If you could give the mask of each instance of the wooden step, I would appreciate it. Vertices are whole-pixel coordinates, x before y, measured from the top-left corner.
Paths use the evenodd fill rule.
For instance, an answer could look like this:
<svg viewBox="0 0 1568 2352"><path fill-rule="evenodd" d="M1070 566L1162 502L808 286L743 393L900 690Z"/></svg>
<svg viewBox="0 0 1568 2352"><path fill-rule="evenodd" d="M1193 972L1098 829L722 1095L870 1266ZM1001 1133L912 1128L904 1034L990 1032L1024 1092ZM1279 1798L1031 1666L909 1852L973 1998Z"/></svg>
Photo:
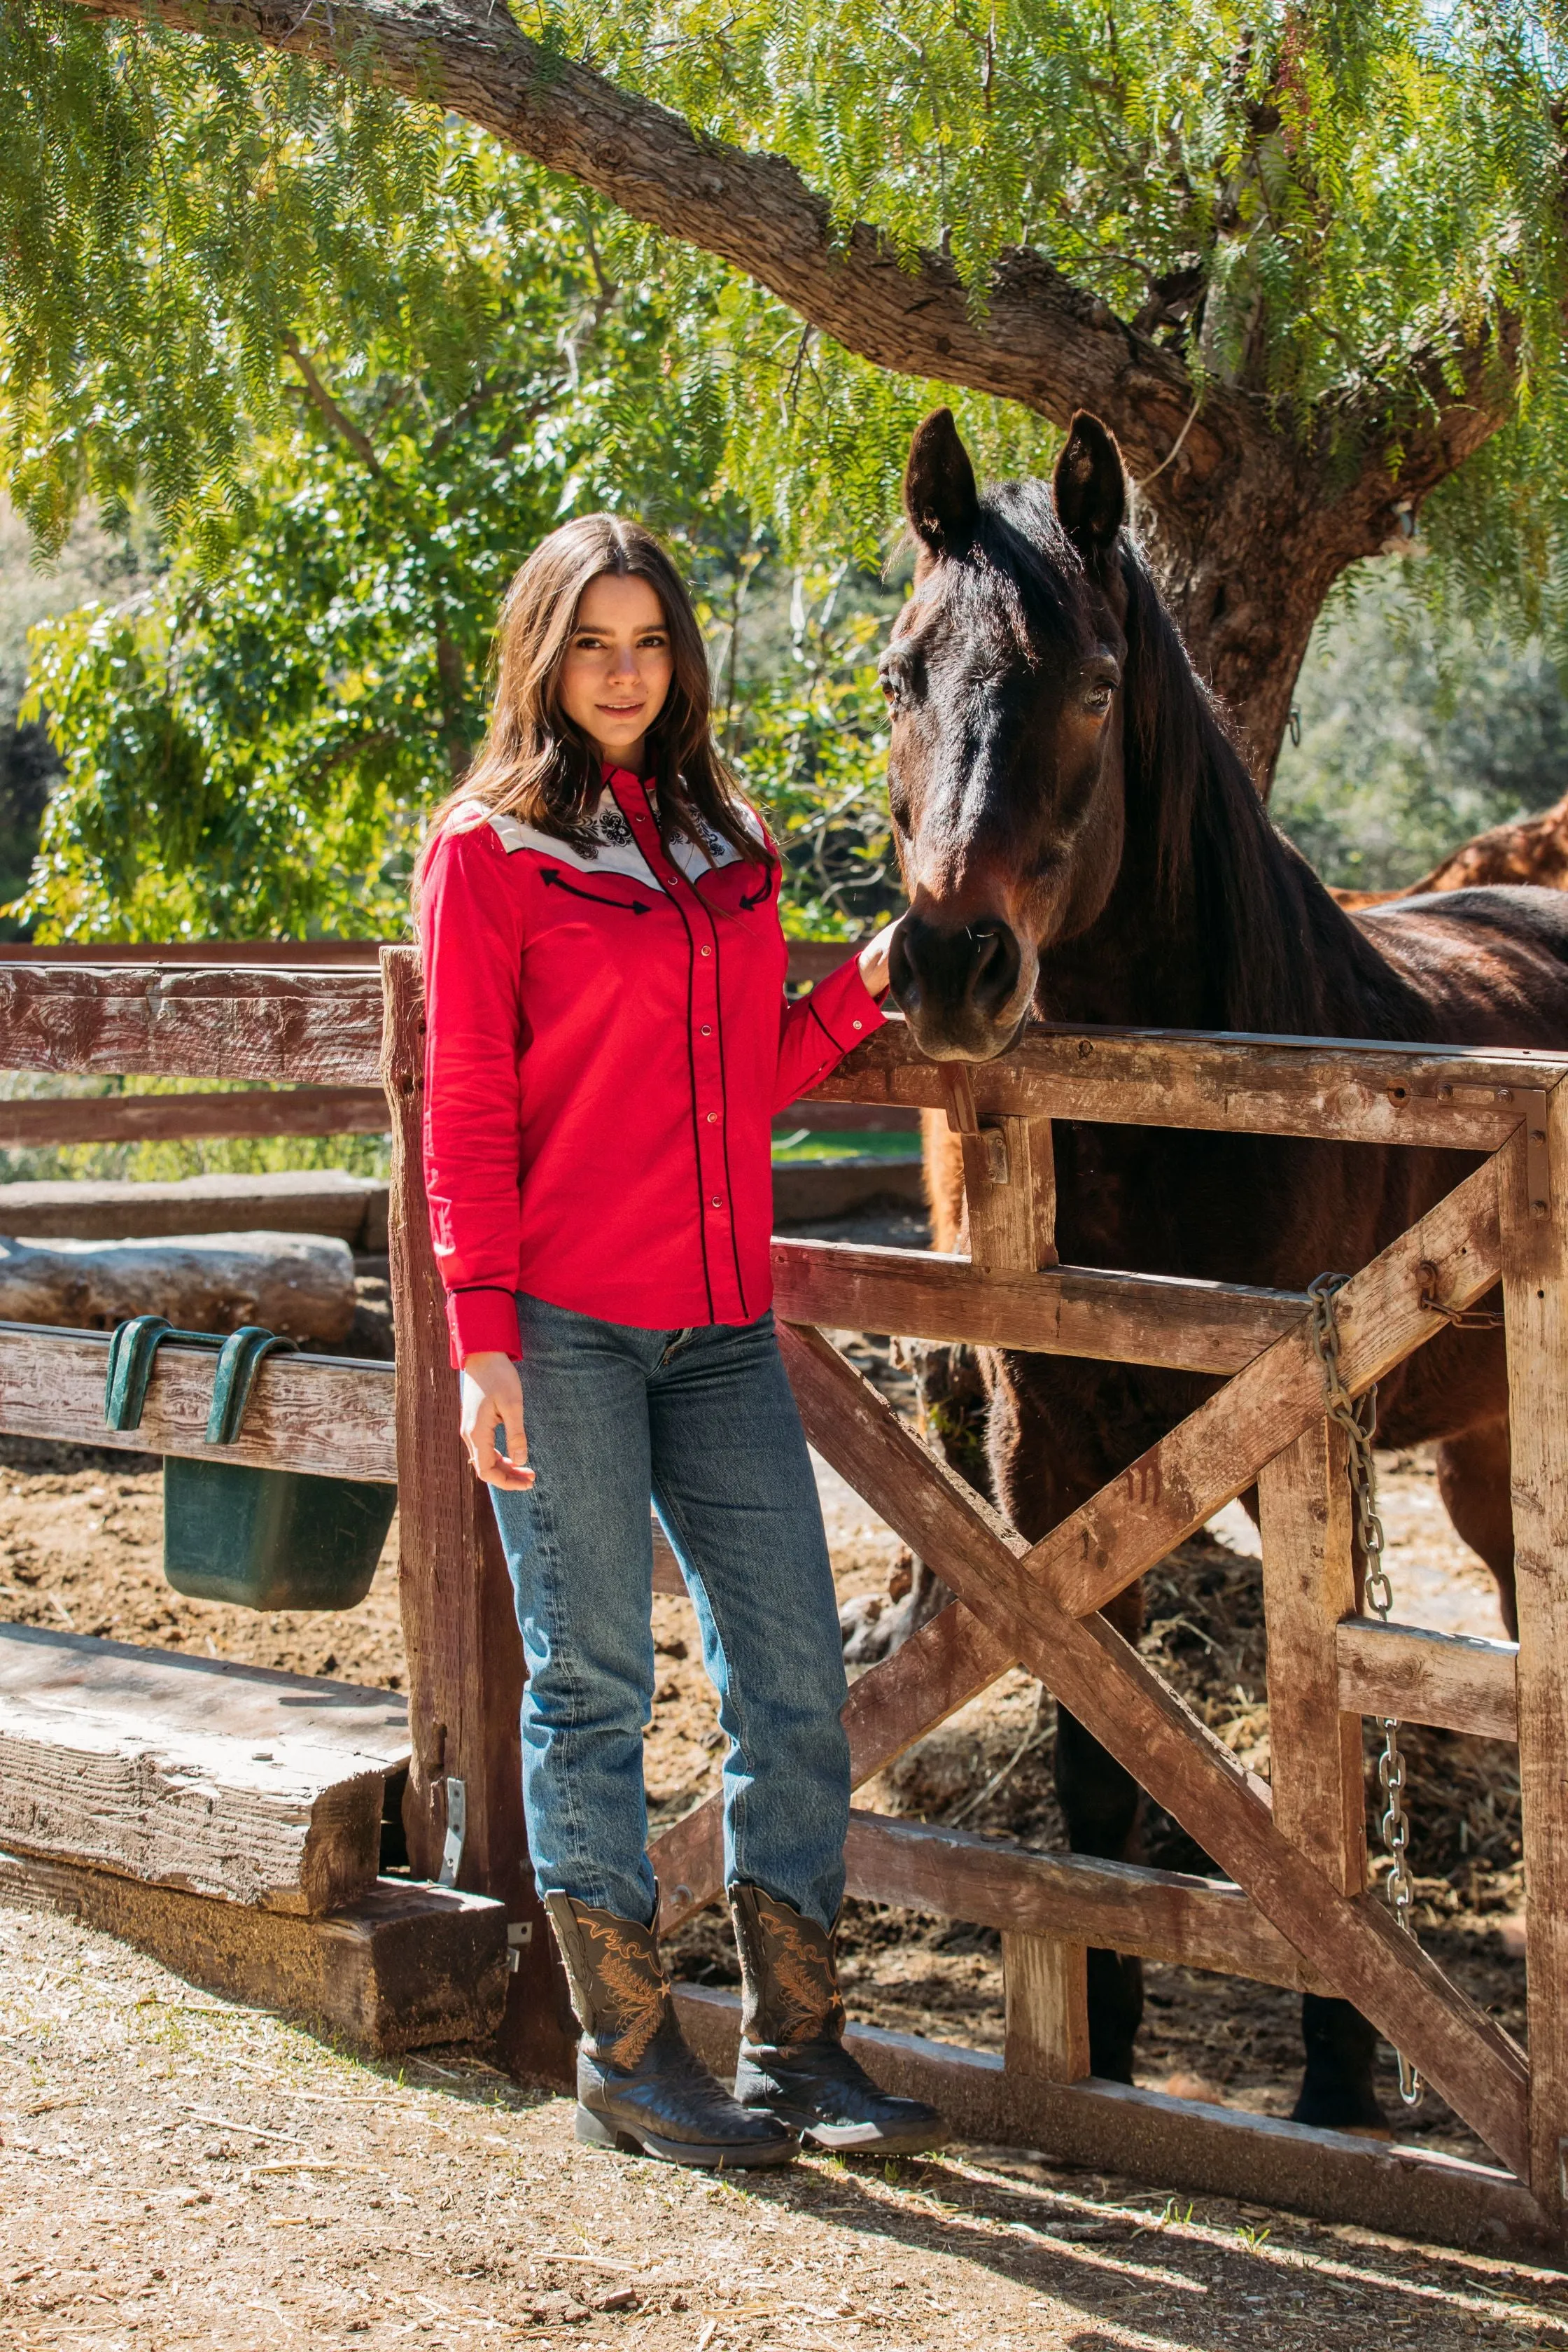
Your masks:
<svg viewBox="0 0 1568 2352"><path fill-rule="evenodd" d="M146 1952L194 1985L259 2007L284 2011L323 2025L366 2054L382 2055L432 2044L487 2040L498 2028L504 2005L509 1963L505 1906L488 1898L420 1883L380 1879L350 1906L313 1919L259 1910L59 1861L0 1850L0 1905L60 1912Z"/></svg>
<svg viewBox="0 0 1568 2352"><path fill-rule="evenodd" d="M27 1626L0 1623L0 1844L167 1887L277 1912L318 1916L365 1895L376 1878L386 1777L408 1763L406 1703L397 1694Z"/></svg>

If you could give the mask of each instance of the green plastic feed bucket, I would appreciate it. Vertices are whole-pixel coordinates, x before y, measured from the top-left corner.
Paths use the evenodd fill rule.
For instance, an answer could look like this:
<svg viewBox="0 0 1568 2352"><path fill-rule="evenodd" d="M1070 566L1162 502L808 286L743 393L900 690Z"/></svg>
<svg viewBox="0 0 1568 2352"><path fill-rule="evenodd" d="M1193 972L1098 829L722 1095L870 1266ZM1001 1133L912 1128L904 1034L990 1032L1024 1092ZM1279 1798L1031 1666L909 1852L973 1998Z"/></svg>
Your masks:
<svg viewBox="0 0 1568 2352"><path fill-rule="evenodd" d="M356 1606L368 1592L395 1507L396 1486L171 1455L164 1460L164 1574L173 1588L183 1594L263 1610L342 1610ZM132 1431L140 1423L156 1349L165 1339L217 1352L213 1402L205 1433L208 1444L229 1444L237 1438L261 1361L268 1353L294 1346L259 1327L245 1327L228 1337L175 1331L163 1318L148 1316L118 1326L111 1339L105 1412L108 1426Z"/></svg>

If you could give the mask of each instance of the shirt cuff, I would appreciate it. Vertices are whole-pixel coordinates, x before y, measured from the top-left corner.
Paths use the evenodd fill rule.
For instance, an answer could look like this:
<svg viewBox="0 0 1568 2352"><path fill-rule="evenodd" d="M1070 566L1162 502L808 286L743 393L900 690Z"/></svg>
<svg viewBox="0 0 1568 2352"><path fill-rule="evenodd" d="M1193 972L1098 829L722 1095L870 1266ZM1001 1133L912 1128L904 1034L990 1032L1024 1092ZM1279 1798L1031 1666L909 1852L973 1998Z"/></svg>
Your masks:
<svg viewBox="0 0 1568 2352"><path fill-rule="evenodd" d="M520 1329L514 1293L500 1287L468 1289L448 1293L446 1303L453 1369L460 1369L467 1356L481 1352L500 1352L516 1361L521 1352Z"/></svg>
<svg viewBox="0 0 1568 2352"><path fill-rule="evenodd" d="M887 1021L881 1003L868 989L859 971L858 957L852 957L821 981L811 991L808 1002L841 1055L851 1052Z"/></svg>

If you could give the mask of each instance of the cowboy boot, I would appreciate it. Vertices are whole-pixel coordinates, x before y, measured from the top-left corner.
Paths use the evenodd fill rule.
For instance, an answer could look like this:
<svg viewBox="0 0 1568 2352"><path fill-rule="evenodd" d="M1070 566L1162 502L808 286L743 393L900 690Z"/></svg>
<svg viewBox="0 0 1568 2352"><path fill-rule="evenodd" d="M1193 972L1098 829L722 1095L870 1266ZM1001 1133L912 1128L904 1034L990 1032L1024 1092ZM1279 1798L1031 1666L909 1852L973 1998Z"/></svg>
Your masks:
<svg viewBox="0 0 1568 2352"><path fill-rule="evenodd" d="M574 2010L583 2029L577 2057L577 2139L692 2167L724 2169L781 2164L798 2153L795 2137L772 2116L741 2106L691 2053L680 2030L654 1930L552 1892L543 1901L564 1963Z"/></svg>
<svg viewBox="0 0 1568 2352"><path fill-rule="evenodd" d="M827 2149L912 2153L941 2147L951 2135L938 2110L922 2102L883 2093L842 2043L846 2015L837 1983L833 1933L752 1885L733 1885L727 1890L741 1958L743 1992L742 2038L735 2085L735 2098L749 2107L765 2107L805 2138Z"/></svg>

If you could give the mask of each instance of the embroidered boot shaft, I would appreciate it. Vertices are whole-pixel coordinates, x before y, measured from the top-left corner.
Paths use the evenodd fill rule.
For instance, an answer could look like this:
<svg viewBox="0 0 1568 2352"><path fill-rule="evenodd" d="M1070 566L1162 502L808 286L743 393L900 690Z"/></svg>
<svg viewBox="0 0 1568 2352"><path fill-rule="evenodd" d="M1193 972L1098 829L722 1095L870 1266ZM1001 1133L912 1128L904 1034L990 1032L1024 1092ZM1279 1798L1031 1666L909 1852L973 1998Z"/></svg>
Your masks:
<svg viewBox="0 0 1568 2352"><path fill-rule="evenodd" d="M654 1932L604 1910L579 1904L565 1895L551 1894L544 1901L565 1967L574 2011L583 2030L582 2051L607 2065L627 2071L637 2068L663 2021L669 2002L669 1983Z"/></svg>
<svg viewBox="0 0 1568 2352"><path fill-rule="evenodd" d="M574 2011L584 2031L577 2053L577 2138L697 2168L748 2168L788 2162L798 2150L795 2134L770 2113L745 2109L703 2066L684 2041L654 1929L552 1892L544 1903L565 1967Z"/></svg>
<svg viewBox="0 0 1568 2352"><path fill-rule="evenodd" d="M828 2148L913 2152L942 2147L950 2134L938 2111L925 2103L885 2094L843 2045L845 2011L837 1981L834 1932L755 1886L733 1884L728 1890L742 1973L742 2026L734 2096L750 2107L764 2107L807 2139Z"/></svg>

